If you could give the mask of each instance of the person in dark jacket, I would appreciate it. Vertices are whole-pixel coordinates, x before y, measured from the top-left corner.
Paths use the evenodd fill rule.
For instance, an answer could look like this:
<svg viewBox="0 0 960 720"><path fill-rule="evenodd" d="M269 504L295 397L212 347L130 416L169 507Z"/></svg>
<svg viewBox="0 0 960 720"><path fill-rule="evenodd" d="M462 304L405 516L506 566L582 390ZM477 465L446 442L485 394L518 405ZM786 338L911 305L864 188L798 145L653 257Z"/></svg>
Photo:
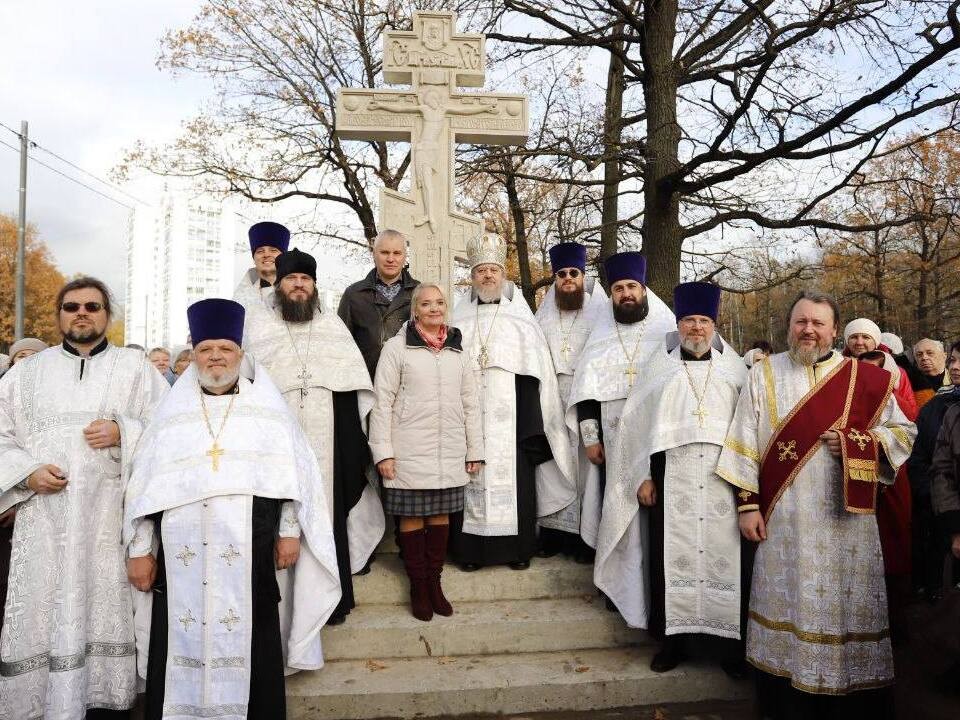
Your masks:
<svg viewBox="0 0 960 720"><path fill-rule="evenodd" d="M925 593L931 601L937 600L941 594L944 549L943 539L936 532L931 496L931 484L933 479L932 464L938 436L946 413L950 407L960 402L960 342L956 342L951 346L947 364L947 371L951 385L943 388L922 408L916 422L918 432L908 464L908 471L913 493L913 547L914 587L918 593Z"/></svg>
<svg viewBox="0 0 960 720"><path fill-rule="evenodd" d="M372 379L375 375L376 368L383 344L397 333L402 325L410 317L410 303L414 288L419 284L406 270L406 237L398 231L387 229L379 233L373 243L373 252L375 267L364 279L349 286L344 292L339 305L338 314L345 324L359 347Z"/></svg>

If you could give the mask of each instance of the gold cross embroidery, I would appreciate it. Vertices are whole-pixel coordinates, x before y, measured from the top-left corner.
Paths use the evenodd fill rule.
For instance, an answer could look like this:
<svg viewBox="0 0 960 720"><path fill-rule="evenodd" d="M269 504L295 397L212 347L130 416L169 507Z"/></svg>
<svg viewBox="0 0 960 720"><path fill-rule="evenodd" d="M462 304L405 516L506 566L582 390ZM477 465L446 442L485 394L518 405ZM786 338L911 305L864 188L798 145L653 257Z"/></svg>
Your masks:
<svg viewBox="0 0 960 720"><path fill-rule="evenodd" d="M744 489L737 494L744 503L748 501L753 493Z"/></svg>
<svg viewBox="0 0 960 720"><path fill-rule="evenodd" d="M230 608L225 616L221 618L219 622L227 627L228 631L232 631L233 625L239 622L241 618L235 614L234 610Z"/></svg>
<svg viewBox="0 0 960 720"><path fill-rule="evenodd" d="M183 550L180 551L175 557L181 561L185 567L189 566L190 562L196 557L196 553L193 552L188 546L184 545Z"/></svg>
<svg viewBox="0 0 960 720"><path fill-rule="evenodd" d="M796 444L796 440L790 440L789 442L779 441L777 443L777 448L779 452L778 460L782 462L789 459L794 460L798 459L797 453L795 452Z"/></svg>
<svg viewBox="0 0 960 720"><path fill-rule="evenodd" d="M865 449L866 445L872 441L872 439L870 435L863 433L856 429L852 429L847 435L848 438L858 445L861 451Z"/></svg>

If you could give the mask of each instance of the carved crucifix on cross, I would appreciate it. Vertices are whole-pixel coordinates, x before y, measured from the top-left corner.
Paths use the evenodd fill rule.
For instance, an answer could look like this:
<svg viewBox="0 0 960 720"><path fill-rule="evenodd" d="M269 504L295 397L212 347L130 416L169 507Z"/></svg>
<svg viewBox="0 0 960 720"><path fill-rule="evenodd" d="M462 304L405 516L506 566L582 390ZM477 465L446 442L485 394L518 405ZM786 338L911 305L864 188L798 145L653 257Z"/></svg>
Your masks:
<svg viewBox="0 0 960 720"><path fill-rule="evenodd" d="M410 240L410 270L418 280L438 282L451 292L455 259L464 255L468 239L482 235L482 219L457 211L454 206L454 163L456 143L485 144L524 144L528 133L528 102L523 95L458 92L458 86L483 87L485 76L485 35L456 33L456 15L451 12L415 12L412 31L389 31L383 37L383 74L386 82L413 85L410 90L342 88L337 99L335 133L345 140L410 141L413 178L410 194L388 189L381 190L379 228L401 230Z"/></svg>

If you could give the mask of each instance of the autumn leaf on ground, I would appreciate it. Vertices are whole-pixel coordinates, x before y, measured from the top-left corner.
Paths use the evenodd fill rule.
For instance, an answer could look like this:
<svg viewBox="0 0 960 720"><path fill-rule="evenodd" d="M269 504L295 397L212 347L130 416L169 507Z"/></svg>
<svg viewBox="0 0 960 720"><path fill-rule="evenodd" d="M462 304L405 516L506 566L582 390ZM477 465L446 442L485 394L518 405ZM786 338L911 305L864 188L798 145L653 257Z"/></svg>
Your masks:
<svg viewBox="0 0 960 720"><path fill-rule="evenodd" d="M368 670L373 671L371 672L385 669L389 666L382 662L375 660L371 660L366 661L366 666Z"/></svg>

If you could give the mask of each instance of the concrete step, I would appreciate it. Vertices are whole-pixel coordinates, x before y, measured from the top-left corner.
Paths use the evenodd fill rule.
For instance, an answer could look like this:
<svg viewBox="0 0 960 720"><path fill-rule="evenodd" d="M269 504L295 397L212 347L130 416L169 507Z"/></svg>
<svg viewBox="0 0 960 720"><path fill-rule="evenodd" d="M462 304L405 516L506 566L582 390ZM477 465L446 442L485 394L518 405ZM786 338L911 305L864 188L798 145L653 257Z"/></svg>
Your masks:
<svg viewBox="0 0 960 720"><path fill-rule="evenodd" d="M344 625L324 628L322 637L324 656L328 661L343 660L476 655L618 647L648 641L646 632L628 628L618 613L606 611L603 600L593 594L570 598L530 600L510 600L456 603L453 617L435 616L431 622L422 622L413 617L407 605L361 605L352 611Z"/></svg>
<svg viewBox="0 0 960 720"><path fill-rule="evenodd" d="M687 662L669 673L657 674L648 669L655 647L642 647L454 657L445 656L393 659L376 659L330 662L320 671L300 673L287 679L288 719L297 720L396 718L426 718L480 713L503 714L558 710L583 711L676 702L693 702L712 699L739 700L749 696L749 682L733 682L717 667Z"/></svg>
<svg viewBox="0 0 960 720"><path fill-rule="evenodd" d="M593 565L577 565L571 560L558 556L546 559L534 558L527 570L513 570L506 566L490 567L467 573L460 570L455 564L447 563L442 574L444 591L451 602L574 597L598 594L592 579ZM395 555L377 555L368 575L353 577L356 604L360 606L368 604L406 604L409 600L409 584L400 559Z"/></svg>

